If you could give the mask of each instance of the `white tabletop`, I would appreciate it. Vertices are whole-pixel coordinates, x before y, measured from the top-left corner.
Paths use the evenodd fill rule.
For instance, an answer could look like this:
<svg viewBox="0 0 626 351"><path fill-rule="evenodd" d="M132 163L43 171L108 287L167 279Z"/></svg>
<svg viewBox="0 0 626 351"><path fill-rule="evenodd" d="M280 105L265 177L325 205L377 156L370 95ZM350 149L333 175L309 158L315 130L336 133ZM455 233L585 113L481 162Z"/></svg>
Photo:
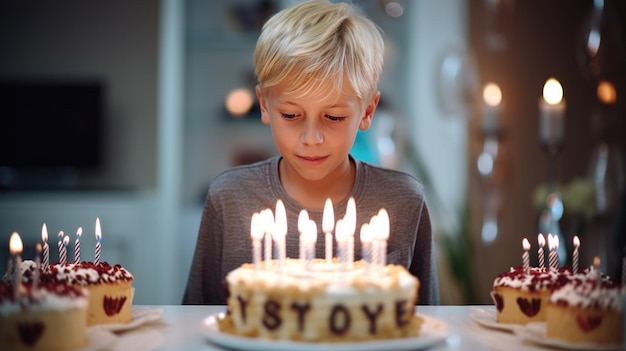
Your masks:
<svg viewBox="0 0 626 351"><path fill-rule="evenodd" d="M159 310L163 312L158 319L147 322L129 330L115 332L116 342L112 343L110 349L117 350L225 350L210 341L202 327L202 321L210 315L225 311L225 306L134 306L138 310ZM494 306L417 306L417 313L434 319L441 322L447 327L448 335L444 340L433 345L428 345L428 350L541 350L546 348L531 342L511 332L488 328L478 323L470 316L470 312L478 310L493 311Z"/></svg>

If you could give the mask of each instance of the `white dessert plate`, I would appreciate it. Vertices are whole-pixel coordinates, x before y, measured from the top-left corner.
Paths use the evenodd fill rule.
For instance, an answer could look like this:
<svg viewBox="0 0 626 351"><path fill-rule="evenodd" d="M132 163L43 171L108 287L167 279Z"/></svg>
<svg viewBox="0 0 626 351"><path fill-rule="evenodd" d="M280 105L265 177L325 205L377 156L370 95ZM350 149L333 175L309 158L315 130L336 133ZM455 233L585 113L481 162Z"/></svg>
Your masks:
<svg viewBox="0 0 626 351"><path fill-rule="evenodd" d="M86 346L74 351L95 351L108 350L117 341L117 337L109 331L98 329L94 329L88 328L87 333L87 339L88 343Z"/></svg>
<svg viewBox="0 0 626 351"><path fill-rule="evenodd" d="M88 329L100 329L115 332L131 330L144 324L153 321L158 320L161 316L163 312L163 309L132 307L133 320L128 323L105 324L93 326Z"/></svg>
<svg viewBox="0 0 626 351"><path fill-rule="evenodd" d="M217 324L217 319L223 318L224 312L211 315L202 320L201 329L208 340L217 345L238 350L279 351L299 351L312 350L319 351L326 347L330 350L337 351L377 351L381 350L392 351L417 350L427 348L445 340L450 333L446 324L431 317L420 315L424 320L420 331L420 335L416 337L355 342L335 343L323 343L301 342L283 340L279 341L238 336L221 332Z"/></svg>
<svg viewBox="0 0 626 351"><path fill-rule="evenodd" d="M528 324L523 328L519 328L515 330L515 333L524 339L543 346L555 347L570 350L579 350L594 351L598 350L603 351L622 350L622 344L611 345L607 345L591 343L575 343L559 339L547 338L546 335L546 322L533 322Z"/></svg>
<svg viewBox="0 0 626 351"><path fill-rule="evenodd" d="M479 324L485 327L489 328L502 330L512 332L516 329L520 328L524 328L524 326L515 324L501 323L497 322L496 317L497 312L493 309L475 308L470 308L470 318Z"/></svg>

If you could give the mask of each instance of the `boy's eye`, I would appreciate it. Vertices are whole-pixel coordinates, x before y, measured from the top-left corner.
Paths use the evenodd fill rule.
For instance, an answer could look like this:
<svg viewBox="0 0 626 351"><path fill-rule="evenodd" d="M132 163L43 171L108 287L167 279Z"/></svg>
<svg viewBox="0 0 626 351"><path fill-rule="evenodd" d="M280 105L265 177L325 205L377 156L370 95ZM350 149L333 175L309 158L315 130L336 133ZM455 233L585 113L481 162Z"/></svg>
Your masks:
<svg viewBox="0 0 626 351"><path fill-rule="evenodd" d="M282 117L286 119L293 119L297 117L298 116L297 114L285 113L281 113Z"/></svg>
<svg viewBox="0 0 626 351"><path fill-rule="evenodd" d="M346 119L346 117L342 117L329 115L326 115L326 116L329 120L338 122L342 121Z"/></svg>

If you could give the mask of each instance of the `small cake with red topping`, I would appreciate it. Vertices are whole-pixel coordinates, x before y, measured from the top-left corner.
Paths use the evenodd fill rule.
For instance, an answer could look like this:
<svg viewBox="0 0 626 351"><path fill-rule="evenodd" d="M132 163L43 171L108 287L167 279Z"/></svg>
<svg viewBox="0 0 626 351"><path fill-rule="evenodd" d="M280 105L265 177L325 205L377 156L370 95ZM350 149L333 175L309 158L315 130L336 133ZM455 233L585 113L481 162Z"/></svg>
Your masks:
<svg viewBox="0 0 626 351"><path fill-rule="evenodd" d="M563 269L556 271L544 268L531 267L528 272L524 272L523 268L521 267L511 268L509 272L502 273L494 280L491 295L497 308L496 319L498 323L519 324L524 325L530 322L545 321L546 311L545 306L549 298L551 289L561 280L566 279L570 274L569 270Z"/></svg>
<svg viewBox="0 0 626 351"><path fill-rule="evenodd" d="M555 289L550 296L546 310L546 337L581 344L621 345L624 340L623 329L624 325L622 300L624 292L619 285L605 276L601 281L589 273L589 275L578 275L565 284Z"/></svg>
<svg viewBox="0 0 626 351"><path fill-rule="evenodd" d="M65 284L41 283L35 288L30 284L23 284L19 294L15 294L13 285L6 282L0 282L0 344L3 350L26 350L30 351L47 350L72 350L87 346L87 311L88 301L83 290Z"/></svg>
<svg viewBox="0 0 626 351"><path fill-rule="evenodd" d="M59 264L53 264L42 274L41 281L59 282L87 289L89 302L87 323L89 326L101 324L126 323L132 321L132 305L133 293L132 289L133 275L119 264L112 266L105 262L97 264L90 262L82 262L73 264L67 263L63 265Z"/></svg>

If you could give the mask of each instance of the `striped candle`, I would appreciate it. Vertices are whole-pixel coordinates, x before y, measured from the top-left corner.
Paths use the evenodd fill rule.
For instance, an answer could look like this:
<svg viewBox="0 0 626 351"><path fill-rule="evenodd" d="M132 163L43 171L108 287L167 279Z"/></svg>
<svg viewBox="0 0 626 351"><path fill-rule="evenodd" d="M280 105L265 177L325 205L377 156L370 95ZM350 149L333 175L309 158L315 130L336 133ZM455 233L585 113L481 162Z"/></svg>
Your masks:
<svg viewBox="0 0 626 351"><path fill-rule="evenodd" d="M538 263L539 268L544 268L545 266L545 258L544 247L546 243L545 238L541 232L538 236L538 245L539 243L538 255L539 265Z"/></svg>
<svg viewBox="0 0 626 351"><path fill-rule="evenodd" d="M61 258L63 250L63 241L64 233L63 231L59 231L58 236L58 249L59 263L61 260Z"/></svg>
<svg viewBox="0 0 626 351"><path fill-rule="evenodd" d="M69 236L65 236L63 237L62 246L62 250L60 258L60 263L61 265L65 265L67 262L67 246L69 243Z"/></svg>
<svg viewBox="0 0 626 351"><path fill-rule="evenodd" d="M80 261L80 238L82 234L82 227L79 227L76 234L76 237L74 245L74 259L75 263L79 263Z"/></svg>
<svg viewBox="0 0 626 351"><path fill-rule="evenodd" d="M95 251L94 264L98 265L100 263L101 251L101 241L102 237L101 228L100 222L98 216L96 220L95 230L96 244Z"/></svg>
<svg viewBox="0 0 626 351"><path fill-rule="evenodd" d="M523 269L525 274L528 274L529 272L530 267L529 256L528 250L530 249L530 244L527 238L524 238L522 242L524 252L522 256L523 262Z"/></svg>
<svg viewBox="0 0 626 351"><path fill-rule="evenodd" d="M42 241L44 242L43 246L42 263L42 270L47 270L49 263L49 252L48 237L48 233L46 224L44 223L42 227Z"/></svg>

